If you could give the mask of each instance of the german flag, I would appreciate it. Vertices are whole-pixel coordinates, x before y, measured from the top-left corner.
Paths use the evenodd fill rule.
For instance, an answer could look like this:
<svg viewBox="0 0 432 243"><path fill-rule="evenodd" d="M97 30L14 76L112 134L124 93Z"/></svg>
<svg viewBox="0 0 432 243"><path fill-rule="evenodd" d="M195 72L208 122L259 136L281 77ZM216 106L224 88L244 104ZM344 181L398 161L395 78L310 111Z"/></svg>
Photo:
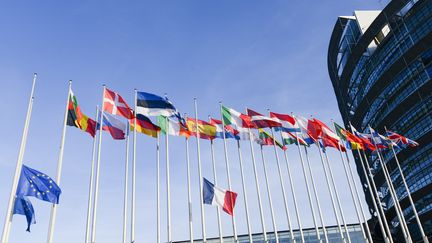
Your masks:
<svg viewBox="0 0 432 243"><path fill-rule="evenodd" d="M94 137L96 132L96 122L82 113L77 101L76 97L74 95L71 90L71 92L69 98L68 110L67 125L76 127L84 131L89 133L92 137Z"/></svg>
<svg viewBox="0 0 432 243"><path fill-rule="evenodd" d="M151 120L147 117L141 114L137 114L136 118L136 131L147 135L152 137L157 138L158 134L158 133L161 129L157 125L153 124ZM130 130L133 131L134 131L134 125L135 123L134 119L129 119L130 125Z"/></svg>

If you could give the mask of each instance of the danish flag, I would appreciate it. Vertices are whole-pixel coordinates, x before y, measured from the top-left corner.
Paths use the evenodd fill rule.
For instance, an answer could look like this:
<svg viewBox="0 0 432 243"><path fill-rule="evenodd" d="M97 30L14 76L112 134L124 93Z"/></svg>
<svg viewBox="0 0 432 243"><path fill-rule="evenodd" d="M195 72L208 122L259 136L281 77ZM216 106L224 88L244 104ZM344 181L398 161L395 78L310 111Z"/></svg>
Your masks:
<svg viewBox="0 0 432 243"><path fill-rule="evenodd" d="M135 118L131 109L121 96L119 94L108 89L105 89L103 103L103 110L113 115L119 115L124 117L128 119L130 119Z"/></svg>

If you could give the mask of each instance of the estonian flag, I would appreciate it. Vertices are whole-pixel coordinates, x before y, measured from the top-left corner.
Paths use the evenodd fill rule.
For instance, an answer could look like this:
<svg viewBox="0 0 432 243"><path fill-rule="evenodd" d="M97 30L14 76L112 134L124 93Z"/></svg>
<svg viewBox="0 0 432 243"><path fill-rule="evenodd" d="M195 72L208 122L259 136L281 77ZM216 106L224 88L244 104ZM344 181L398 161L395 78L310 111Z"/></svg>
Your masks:
<svg viewBox="0 0 432 243"><path fill-rule="evenodd" d="M223 208L224 211L230 215L233 216L235 203L237 197L237 193L231 191L225 190L215 186L210 182L207 179L203 178L203 203L206 204L218 206Z"/></svg>
<svg viewBox="0 0 432 243"><path fill-rule="evenodd" d="M168 117L172 116L177 114L177 110L169 100L160 96L154 94L143 92L137 92L137 114L141 114L147 116L158 116L160 115Z"/></svg>

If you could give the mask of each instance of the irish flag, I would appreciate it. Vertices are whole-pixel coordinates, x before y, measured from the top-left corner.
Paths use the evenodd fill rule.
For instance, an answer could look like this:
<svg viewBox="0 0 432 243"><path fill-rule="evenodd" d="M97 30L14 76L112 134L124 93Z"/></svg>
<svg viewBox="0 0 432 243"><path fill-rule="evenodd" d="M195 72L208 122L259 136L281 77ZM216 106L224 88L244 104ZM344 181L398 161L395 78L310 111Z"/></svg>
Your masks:
<svg viewBox="0 0 432 243"><path fill-rule="evenodd" d="M167 134L174 136L184 136L188 138L190 136L190 132L181 124L180 123L173 120L164 116L158 116L158 124L160 128L162 133Z"/></svg>
<svg viewBox="0 0 432 243"><path fill-rule="evenodd" d="M234 212L234 208L237 196L237 193L219 188L220 187L217 187L205 178L203 178L203 203L206 204L217 206L221 207L227 214L233 216Z"/></svg>
<svg viewBox="0 0 432 243"><path fill-rule="evenodd" d="M239 128L242 127L250 128L253 127L250 117L239 112L233 109L223 106L221 107L223 119L225 125L233 125L233 124Z"/></svg>

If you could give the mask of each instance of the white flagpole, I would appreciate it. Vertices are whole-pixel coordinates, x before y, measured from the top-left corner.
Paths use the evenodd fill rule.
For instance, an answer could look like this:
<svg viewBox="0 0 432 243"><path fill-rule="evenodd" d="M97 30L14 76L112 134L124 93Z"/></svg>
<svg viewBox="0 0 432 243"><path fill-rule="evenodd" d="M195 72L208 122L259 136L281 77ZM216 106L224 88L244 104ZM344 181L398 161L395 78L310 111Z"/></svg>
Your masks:
<svg viewBox="0 0 432 243"><path fill-rule="evenodd" d="M157 237L156 235L157 241L155 242L159 243L161 242L160 231L161 233L160 226L160 132L157 137L156 154L157 154L156 169L156 189L157 193L156 197L157 209Z"/></svg>
<svg viewBox="0 0 432 243"><path fill-rule="evenodd" d="M226 138L224 130L225 128L225 124L223 119L222 110L222 105L220 102L220 107L222 118L223 133L224 151L225 160L226 170L228 182L228 188L230 191L232 190L231 183L230 171L230 167L227 150ZM232 224L233 230L234 242L237 243L238 241L236 225L236 214L233 214L232 217Z"/></svg>
<svg viewBox="0 0 432 243"><path fill-rule="evenodd" d="M240 142L238 139L237 142L238 152L240 169L242 184L242 189L244 201L246 217L246 221L247 225L249 240L251 243L253 242L252 235L251 227L250 222L249 211L247 197L247 193L245 185L245 180L244 176L243 163L242 155L240 146ZM225 134L225 127L223 127L223 131Z"/></svg>
<svg viewBox="0 0 432 243"><path fill-rule="evenodd" d="M347 152L345 152L346 160L346 165L344 161L342 161L342 162L344 166L345 172L347 176L348 181L352 180L351 188L354 188L354 190L356 197L356 202L360 211L362 215L365 226L368 239L369 242L372 243L373 241L372 234L371 236L371 231L367 222L367 219L362 206L360 196L359 194L357 185L351 170L349 158ZM341 151L341 156L344 157L342 156L342 152ZM360 222L361 224L361 220L360 218Z"/></svg>
<svg viewBox="0 0 432 243"><path fill-rule="evenodd" d="M253 144L252 140L253 138L252 133L250 128L248 128L249 137L251 154L253 167L255 179L256 188L258 200L259 209L263 235L264 237L264 242L266 243L269 241L268 240L265 223L264 219L264 215L263 211L262 206L261 194L260 189L258 177L256 165L256 161L254 152L253 148Z"/></svg>
<svg viewBox="0 0 432 243"><path fill-rule="evenodd" d="M338 192L334 178L333 173L331 166L329 162L328 154L325 151L324 153L325 157L325 161L329 170L330 180L334 189L336 200L341 216L342 221L345 231L348 242L351 242L351 240L347 226L347 225L343 211L341 202L339 196ZM362 227L361 225L362 233L365 234Z"/></svg>
<svg viewBox="0 0 432 243"><path fill-rule="evenodd" d="M332 204L333 210L337 224L338 230L342 241L345 242L346 242L346 240L344 236L339 217L336 207L336 205L334 197L330 184L330 182L327 170L325 166L323 155L318 141L316 141L315 144L317 146L320 156L320 158L326 181L328 190L330 195L330 197ZM310 173L312 174L312 172L310 169ZM348 232L349 231L345 232L348 233Z"/></svg>
<svg viewBox="0 0 432 243"><path fill-rule="evenodd" d="M373 242L372 239L366 219L365 220L365 225L363 226L361 217L359 211L358 205L356 199L355 199L353 190L350 178L349 177L346 164L342 154L342 148L340 143L338 143L338 148L345 174L349 187L351 195L355 209L359 224L360 224L362 232L365 242ZM363 211L360 204L360 210L364 217L364 215ZM330 164L329 163L327 163L330 169L331 170ZM366 230L367 232L367 236L364 228L368 228ZM334 125L335 130L336 130L336 126ZM332 120L333 124L335 123ZM328 162L328 158L327 161Z"/></svg>
<svg viewBox="0 0 432 243"><path fill-rule="evenodd" d="M124 177L125 175L124 182L124 188L123 217L123 233L122 235L123 243L126 243L127 233L127 215L128 207L127 209L128 200L127 202L128 196L128 180L129 160L129 121L127 124L126 139L125 144L126 142L126 151L125 162L125 166Z"/></svg>
<svg viewBox="0 0 432 243"><path fill-rule="evenodd" d="M188 196L188 212L189 222L189 238L191 243L193 243L193 223L192 218L193 220L192 213L192 204L191 193L191 189L190 184L191 186L190 173L190 164L189 145L189 139L187 136L185 139L186 148L186 152L187 172L187 176ZM186 118L186 113L185 116Z"/></svg>
<svg viewBox="0 0 432 243"><path fill-rule="evenodd" d="M165 135L166 151L166 171L167 201L167 235L168 243L172 243L171 232L171 209L170 180L170 170L169 151L169 140L168 136L169 126L168 119L169 118L165 117L166 123L166 131L167 131Z"/></svg>
<svg viewBox="0 0 432 243"><path fill-rule="evenodd" d="M406 191L407 191L408 197L409 200L412 208L413 208L413 212L418 226L423 239L424 243L429 243L428 237L425 235L424 230L422 225L416 208L412 198L410 190L408 186L404 175L402 170L396 153L393 146L391 146L391 149L393 154L402 180ZM385 126L385 128L387 132L387 128Z"/></svg>
<svg viewBox="0 0 432 243"><path fill-rule="evenodd" d="M288 228L292 242L296 242L293 232L292 227L290 214L289 213L287 200L286 193L285 189L283 176L281 170L279 156L277 152L276 145L276 140L275 140L273 128L271 128L271 133L273 140L274 146L273 146L278 169L279 179L281 187L283 198L286 216L287 218Z"/></svg>
<svg viewBox="0 0 432 243"><path fill-rule="evenodd" d="M264 155L262 145L260 145L260 148L263 166L265 178L266 185L268 198L269 202L270 209L273 228L274 233L276 242L277 243L279 242L278 231L277 233L277 228L273 206L271 193L270 186L269 184L267 171L265 158Z"/></svg>
<svg viewBox="0 0 432 243"><path fill-rule="evenodd" d="M210 140L211 152L211 157L213 170L214 184L217 185L218 185L217 179L216 164L215 159L214 148L213 139ZM221 220L220 207L216 207L217 214L218 226L219 238L220 242L223 242L223 237ZM210 117L209 118L210 120Z"/></svg>
<svg viewBox="0 0 432 243"><path fill-rule="evenodd" d="M329 242L326 228L325 227L324 219L323 216L319 200L318 194L316 188L314 177L312 171L308 154L307 149L308 148L304 147L306 160L308 168L309 173L311 177L312 189L313 189L317 205L319 215L322 226L323 231L326 242Z"/></svg>
<svg viewBox="0 0 432 243"><path fill-rule="evenodd" d="M135 243L135 232L136 206L136 148L137 132L136 128L137 122L136 123L137 105L137 89L134 89L134 120L133 141L133 151L132 172L132 181L131 202L131 243Z"/></svg>
<svg viewBox="0 0 432 243"><path fill-rule="evenodd" d="M100 109L99 120L100 124L99 125L99 133L98 150L96 167L95 184L95 191L94 198L93 213L92 234L91 239L92 239L91 243L95 243L96 233L97 212L98 201L99 187L100 162L101 156L102 133L103 121L103 101L106 88L105 84L104 86L103 84L102 106L101 111Z"/></svg>
<svg viewBox="0 0 432 243"><path fill-rule="evenodd" d="M63 125L61 138L60 151L58 159L57 169L56 182L59 186L60 184L62 169L63 161L64 147L66 132L67 118L68 114L69 96L71 92L71 90L72 80L69 80L69 84L68 95L67 99ZM57 204L52 204L50 219L49 227L48 232L48 236L47 243L51 243L53 240L54 231L56 219L57 211Z"/></svg>
<svg viewBox="0 0 432 243"><path fill-rule="evenodd" d="M284 155L285 161L287 168L289 181L290 183L290 187L296 214L297 221L301 238L301 240L303 243L305 242L304 235L301 222L301 218L298 210L297 199L296 200L295 190L292 178L291 171L289 163L288 156L286 151L284 151ZM282 130L280 133L282 141L283 141Z"/></svg>
<svg viewBox="0 0 432 243"><path fill-rule="evenodd" d="M384 162L381 157L381 155L379 149L376 144L370 126L369 127L371 137L371 141L372 141L375 147L377 147L377 155L387 183L391 197L392 197L394 204L395 210L397 214L405 241L408 243L412 242L409 232L408 230L407 232L406 222L405 224L404 216L399 204L399 200L393 186L390 175L389 175L386 164Z"/></svg>
<svg viewBox="0 0 432 243"><path fill-rule="evenodd" d="M207 241L206 235L205 220L204 204L203 197L203 180L201 164L200 147L200 138L198 126L198 117L197 104L197 100L198 99L194 98L195 118L196 132L197 150L198 170L199 176L200 202L202 231L202 235L203 243L206 243Z"/></svg>
<svg viewBox="0 0 432 243"><path fill-rule="evenodd" d="M321 243L322 242L321 235L319 231L317 221L313 204L312 200L312 196L310 190L310 186L307 178L307 174L306 169L304 164L303 155L301 151L298 137L298 133L296 131L295 135L296 135L297 146L300 159L306 187L309 201L310 206L313 220L316 233L318 241Z"/></svg>
<svg viewBox="0 0 432 243"><path fill-rule="evenodd" d="M19 178L20 178L24 154L26 145L27 137L31 116L32 110L32 106L34 98L35 82L36 84L37 73L34 73L32 82L32 86L29 99L28 105L25 122L22 135L20 147L13 180L9 199L8 204L2 236L2 243L6 243L8 242L11 225L12 219L12 213L14 205Z"/></svg>
<svg viewBox="0 0 432 243"><path fill-rule="evenodd" d="M379 208L380 211L377 211L377 216L379 220L381 218L380 214L381 212L384 227L385 227L387 235L384 234L385 237L387 237L388 241L392 243L393 243L392 235L389 226L389 224L386 218L385 214L377 189L370 166L369 167L369 162L365 153L363 152L364 164L360 151L356 151L360 154L359 155L363 168L365 163L366 165L371 184L369 188L371 190L372 187L374 194L375 192L375 196L372 196L373 201Z"/></svg>
<svg viewBox="0 0 432 243"><path fill-rule="evenodd" d="M87 217L86 228L85 239L85 243L89 243L90 241L90 237L91 233L90 228L91 230L91 222L92 218L91 216L93 200L94 180L94 171L96 156L96 148L97 142L96 133L93 139L92 157L90 175L88 200ZM99 116L98 115L98 108L96 108L96 113L95 118L96 124L100 123L98 120Z"/></svg>
<svg viewBox="0 0 432 243"><path fill-rule="evenodd" d="M380 229L384 239L385 243L393 242L391 236L390 229L389 231L387 220L385 219L385 215L380 201L379 198L376 188L369 166L367 165L368 170L366 170L362 156L359 149L357 149L357 153L359 157L361 166L365 177L369 193L370 194L372 203L373 203L374 209L377 215L378 222L380 226ZM354 134L353 125L349 122L351 132ZM355 184L355 182L351 169L349 169L351 177ZM385 227L381 217L381 213L383 215L385 223ZM376 199L377 200L378 200L379 207L378 207ZM360 198L358 197L359 202L360 202ZM365 223L367 223L366 219L365 218ZM367 160L365 163L368 164ZM372 185L371 183L372 180ZM363 189L363 184L362 187Z"/></svg>

